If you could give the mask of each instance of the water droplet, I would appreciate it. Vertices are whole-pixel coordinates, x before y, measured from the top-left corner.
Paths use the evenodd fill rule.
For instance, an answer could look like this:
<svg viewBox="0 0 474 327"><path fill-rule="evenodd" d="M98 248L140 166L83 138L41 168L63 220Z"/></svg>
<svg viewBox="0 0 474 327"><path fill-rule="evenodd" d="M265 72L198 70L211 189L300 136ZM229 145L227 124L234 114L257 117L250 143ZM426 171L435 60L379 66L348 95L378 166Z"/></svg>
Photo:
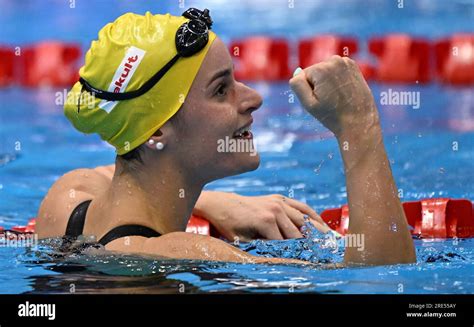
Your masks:
<svg viewBox="0 0 474 327"><path fill-rule="evenodd" d="M397 232L398 230L397 224L396 223L392 223L390 226L390 231Z"/></svg>
<svg viewBox="0 0 474 327"><path fill-rule="evenodd" d="M322 166L324 162L324 160L322 160L320 164L314 169L314 172L318 175Z"/></svg>

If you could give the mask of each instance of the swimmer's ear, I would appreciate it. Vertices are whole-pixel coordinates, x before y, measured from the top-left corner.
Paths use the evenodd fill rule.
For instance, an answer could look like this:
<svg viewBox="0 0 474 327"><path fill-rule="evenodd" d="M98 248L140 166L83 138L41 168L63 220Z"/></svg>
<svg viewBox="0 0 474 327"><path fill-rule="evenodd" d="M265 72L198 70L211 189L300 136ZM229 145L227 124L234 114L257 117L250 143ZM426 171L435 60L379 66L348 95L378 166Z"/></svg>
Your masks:
<svg viewBox="0 0 474 327"><path fill-rule="evenodd" d="M155 150L157 149L156 145L160 143L164 146L166 143L164 135L160 128L145 142L145 146L146 146L151 149Z"/></svg>
<svg viewBox="0 0 474 327"><path fill-rule="evenodd" d="M156 146L159 142L160 143L165 147L174 142L176 138L176 128L174 128L172 124L171 125L169 120L162 126L157 130L155 132L145 143L146 146L151 149L156 150Z"/></svg>

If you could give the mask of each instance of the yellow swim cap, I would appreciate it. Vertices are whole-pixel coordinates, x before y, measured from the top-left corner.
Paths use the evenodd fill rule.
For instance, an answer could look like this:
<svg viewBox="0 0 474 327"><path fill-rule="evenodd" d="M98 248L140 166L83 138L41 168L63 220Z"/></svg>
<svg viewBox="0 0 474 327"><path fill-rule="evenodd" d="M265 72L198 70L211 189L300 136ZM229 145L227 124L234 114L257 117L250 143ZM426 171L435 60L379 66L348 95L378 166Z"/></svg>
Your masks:
<svg viewBox="0 0 474 327"><path fill-rule="evenodd" d="M117 101L108 101L94 97L88 92L81 92L82 86L78 81L68 94L64 108L65 114L75 128L84 133L98 133L102 139L114 146L119 155L127 153L146 141L158 129L178 111L185 99L204 59L216 35L209 30L209 42L200 52L188 57L181 57L151 90L140 96L129 100ZM175 36L179 27L190 19L169 15L153 15L149 11L144 15L128 13L103 27L99 33L97 41L93 41L85 57L85 63L79 72L80 76L96 88L113 92L126 92L137 90L176 55Z"/></svg>

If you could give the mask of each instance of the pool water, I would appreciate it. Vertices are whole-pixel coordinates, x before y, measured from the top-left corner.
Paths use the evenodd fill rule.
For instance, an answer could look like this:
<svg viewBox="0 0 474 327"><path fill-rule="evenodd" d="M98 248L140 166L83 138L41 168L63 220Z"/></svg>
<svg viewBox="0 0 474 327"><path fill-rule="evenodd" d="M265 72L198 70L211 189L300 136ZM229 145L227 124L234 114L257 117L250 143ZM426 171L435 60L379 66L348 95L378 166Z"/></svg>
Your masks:
<svg viewBox="0 0 474 327"><path fill-rule="evenodd" d="M95 255L57 258L54 244L44 244L32 249L0 247L0 293L50 293L125 292L130 293L251 292L394 293L474 293L474 239L415 240L418 259L416 264L378 267L327 269L326 262L341 262L344 253L323 247L317 240L259 241L239 245L253 254L308 259L318 264L310 267L158 260L133 256ZM405 201L435 197L445 197L474 199L474 91L472 87L451 87L433 83L425 85L390 85L371 83L371 88L380 111L386 147L398 187ZM41 200L54 181L67 171L81 167L92 167L112 163L115 156L112 148L101 142L97 136L86 136L74 130L63 115L59 95L64 89L24 89L13 87L0 90L0 225L6 227L23 224L36 215ZM264 106L254 114L254 135L262 159L260 168L253 172L217 181L207 186L208 189L235 192L246 195L285 194L307 203L319 212L327 208L337 207L347 202L342 164L335 138L292 100L287 83L251 84L264 96ZM268 26L234 26L216 23L216 32L221 28L224 39L240 35L264 33L291 37L326 32L353 33L363 39L369 35L403 31L432 38L460 31L473 31L472 22L474 7L469 1L449 2L449 8L441 1L428 8L425 1L416 1L407 10L408 18L389 7L375 4L366 21L359 21L366 2L357 1L341 9L342 0L333 3L300 1L308 10L296 9L295 13L311 12L319 14L317 22L291 32L295 17L287 14L284 7L277 7L271 15L282 14L283 20L272 19ZM6 42L29 42L44 38L91 40L102 24L128 10L124 5L112 7L101 16L90 16L90 27L62 29L64 18L45 20L48 11L34 1L24 7L8 2L1 17L7 22L22 11L40 26L37 31L30 33L9 27L4 30ZM419 92L421 107L380 105L381 93L389 90ZM215 21L263 14L260 5L238 7L232 16L216 0L197 4L214 8ZM142 12L147 9L177 13L181 10L166 4L159 8L137 1L130 5L131 10ZM75 11L65 15L77 23L88 10L79 6ZM378 21L373 17L378 14L385 19ZM310 23L310 16L306 15L301 18ZM404 24L409 18L417 21Z"/></svg>

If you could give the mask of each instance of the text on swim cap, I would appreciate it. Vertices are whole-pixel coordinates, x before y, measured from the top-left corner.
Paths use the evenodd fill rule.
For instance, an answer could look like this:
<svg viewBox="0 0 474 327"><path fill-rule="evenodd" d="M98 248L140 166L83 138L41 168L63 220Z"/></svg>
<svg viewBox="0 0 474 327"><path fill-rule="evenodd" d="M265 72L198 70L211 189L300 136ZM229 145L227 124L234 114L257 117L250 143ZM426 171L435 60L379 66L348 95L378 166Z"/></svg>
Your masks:
<svg viewBox="0 0 474 327"><path fill-rule="evenodd" d="M114 93L120 93L123 85L127 78L130 71L133 67L132 63L136 62L139 58L138 55L134 55L136 56L130 57L128 58L127 63L124 64L124 67L123 72L115 83Z"/></svg>
<svg viewBox="0 0 474 327"><path fill-rule="evenodd" d="M127 51L116 71L108 88L108 92L120 93L125 92L128 85L135 72L146 53L146 51L137 47L131 46ZM99 104L99 108L104 109L108 114L118 103L118 101L112 101L102 100Z"/></svg>

